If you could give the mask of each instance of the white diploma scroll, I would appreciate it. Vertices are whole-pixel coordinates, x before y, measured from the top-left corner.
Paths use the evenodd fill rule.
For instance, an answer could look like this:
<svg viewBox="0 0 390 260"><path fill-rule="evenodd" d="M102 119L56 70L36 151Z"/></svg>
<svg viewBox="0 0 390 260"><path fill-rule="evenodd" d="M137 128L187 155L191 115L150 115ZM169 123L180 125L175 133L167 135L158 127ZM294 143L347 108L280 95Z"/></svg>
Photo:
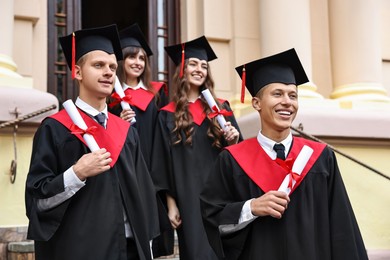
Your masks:
<svg viewBox="0 0 390 260"><path fill-rule="evenodd" d="M209 90L207 89L206 89L202 91L202 93L208 104L211 110L214 112L213 110L212 110L214 106L219 110L219 109L216 103ZM225 129L226 121L223 115L217 115L217 120L222 129Z"/></svg>
<svg viewBox="0 0 390 260"><path fill-rule="evenodd" d="M73 101L69 99L63 103L63 106L67 112L74 124L80 128L80 129L85 130L87 129L87 126L76 107L73 102ZM96 142L96 141L92 135L85 133L83 136L84 140L86 141L87 145L92 152L100 149L99 145Z"/></svg>
<svg viewBox="0 0 390 260"><path fill-rule="evenodd" d="M115 85L114 83L114 88L116 92L120 98L123 98L125 95L123 88L118 77L116 75ZM123 110L127 109L131 109L129 104L127 102L123 101L121 101L121 106ZM136 122L135 116L134 118L133 116L130 123L133 124Z"/></svg>
<svg viewBox="0 0 390 260"><path fill-rule="evenodd" d="M292 168L292 172L301 175L302 172L313 152L313 149L305 145L304 145L302 149L295 160L295 161ZM288 186L291 176L290 174L287 174L285 178L279 188L278 191L282 191L286 193L286 194L290 194L291 190ZM292 188L295 184L295 180L292 180Z"/></svg>

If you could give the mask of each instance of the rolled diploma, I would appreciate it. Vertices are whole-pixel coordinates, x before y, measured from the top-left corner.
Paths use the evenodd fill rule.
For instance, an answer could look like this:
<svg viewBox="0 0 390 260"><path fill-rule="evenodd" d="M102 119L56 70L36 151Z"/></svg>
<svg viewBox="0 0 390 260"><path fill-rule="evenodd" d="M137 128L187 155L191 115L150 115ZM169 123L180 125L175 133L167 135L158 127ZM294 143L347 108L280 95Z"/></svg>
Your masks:
<svg viewBox="0 0 390 260"><path fill-rule="evenodd" d="M86 130L87 126L81 116L79 112L74 104L72 100L69 99L63 103L63 106L72 120L75 125L84 130ZM100 149L100 148L93 136L89 134L84 134L82 138L86 141L87 145L92 152Z"/></svg>
<svg viewBox="0 0 390 260"><path fill-rule="evenodd" d="M115 85L114 83L114 88L116 92L119 96L121 98L123 98L125 95L123 88L118 77L116 75ZM121 101L121 106L123 110L127 109L131 109L130 106L127 102L123 101ZM131 120L131 124L133 124L137 121L136 120L134 116Z"/></svg>
<svg viewBox="0 0 390 260"><path fill-rule="evenodd" d="M202 91L202 93L208 104L211 110L215 105L219 111L219 109L216 103L209 90L207 89L206 89ZM217 120L222 129L225 129L226 121L223 115L217 115Z"/></svg>
<svg viewBox="0 0 390 260"><path fill-rule="evenodd" d="M303 170L311 156L313 152L313 149L305 145L304 145L302 149L298 155L294 163L292 168L292 172L296 173L299 175L301 174ZM278 191L282 191L288 194L292 191L291 190L288 186L291 177L289 173L284 179L278 190ZM292 186L296 185L295 184L295 180L292 180Z"/></svg>

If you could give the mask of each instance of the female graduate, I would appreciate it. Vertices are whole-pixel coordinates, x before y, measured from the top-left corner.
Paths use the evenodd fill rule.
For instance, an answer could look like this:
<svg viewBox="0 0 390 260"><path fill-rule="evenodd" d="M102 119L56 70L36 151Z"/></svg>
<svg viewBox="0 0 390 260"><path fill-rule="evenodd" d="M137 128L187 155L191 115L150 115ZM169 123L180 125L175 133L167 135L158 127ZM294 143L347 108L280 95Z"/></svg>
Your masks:
<svg viewBox="0 0 390 260"><path fill-rule="evenodd" d="M172 226L177 230L179 245L180 258L188 260L194 259L218 259L208 243L201 218L199 200L199 195L209 170L217 156L223 147L234 144L241 140L238 126L227 101L215 98L214 85L208 62L217 58L206 38L203 36L194 40L165 48L168 54L177 66L173 81L172 88L174 92L173 101L161 109L158 118L158 123L154 140L151 173L159 194L167 198L168 213ZM201 94L204 89L208 89L221 110L232 115L227 117L227 123L223 131L215 118L211 118L210 114L212 111Z"/></svg>
<svg viewBox="0 0 390 260"><path fill-rule="evenodd" d="M122 84L126 97L125 101L131 105L132 110L122 110L120 103L119 97L114 93L110 99L114 102L110 102L111 112L119 116L123 119L130 122L134 116L136 119L136 124L133 124L138 131L140 137L142 153L149 169L150 169L150 159L155 125L159 108L167 104L168 100L166 93L166 87L164 83L156 82L151 81L151 71L148 57L153 54L145 39L144 35L137 24L133 24L119 32L123 55L123 61L118 62L119 65L117 73L119 79Z"/></svg>

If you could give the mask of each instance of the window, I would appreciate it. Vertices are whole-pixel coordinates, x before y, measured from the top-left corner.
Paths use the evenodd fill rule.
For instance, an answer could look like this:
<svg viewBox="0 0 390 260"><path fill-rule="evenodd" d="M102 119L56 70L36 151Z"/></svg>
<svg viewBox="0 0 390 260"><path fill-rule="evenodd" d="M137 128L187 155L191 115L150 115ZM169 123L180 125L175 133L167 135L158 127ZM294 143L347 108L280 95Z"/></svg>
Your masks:
<svg viewBox="0 0 390 260"><path fill-rule="evenodd" d="M165 53L164 46L174 44L180 42L180 27L179 0L131 0L133 1L119 0L106 1L98 0L82 0L78 1L68 0L54 0L48 2L48 52L48 91L56 96L61 104L68 99L74 99L78 96L78 91L77 87L71 78L71 74L59 44L58 38L69 34L74 31L84 28L103 26L115 23L121 29L133 23L137 22L140 26L148 40L154 54L151 58L151 64L153 80L167 82L172 75L173 71L173 67L168 67L167 55Z"/></svg>

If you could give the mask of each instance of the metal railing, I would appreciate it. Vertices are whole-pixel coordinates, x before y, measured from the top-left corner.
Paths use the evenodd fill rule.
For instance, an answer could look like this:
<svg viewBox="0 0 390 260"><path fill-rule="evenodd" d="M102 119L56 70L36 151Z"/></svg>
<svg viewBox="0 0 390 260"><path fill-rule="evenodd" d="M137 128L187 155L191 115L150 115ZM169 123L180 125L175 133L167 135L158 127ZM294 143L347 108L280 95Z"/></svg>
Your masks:
<svg viewBox="0 0 390 260"><path fill-rule="evenodd" d="M390 180L390 177L387 175L362 162L353 157L342 152L334 147L319 139L299 129L292 126L289 127L294 131L307 138L318 142L326 144L327 146L335 152L358 164L362 166L379 175L388 180Z"/></svg>
<svg viewBox="0 0 390 260"><path fill-rule="evenodd" d="M11 112L16 115L16 119L5 122L1 124L0 125L0 129L9 126L14 125L13 132L13 138L14 154L14 158L11 163L9 176L10 174L10 181L13 185L16 179L17 165L17 150L16 139L16 135L18 128L18 123L23 121L37 116L49 111L57 108L57 106L53 104L53 105L44 108L25 115L20 117L19 118L19 113L17 108L15 108L14 112Z"/></svg>

